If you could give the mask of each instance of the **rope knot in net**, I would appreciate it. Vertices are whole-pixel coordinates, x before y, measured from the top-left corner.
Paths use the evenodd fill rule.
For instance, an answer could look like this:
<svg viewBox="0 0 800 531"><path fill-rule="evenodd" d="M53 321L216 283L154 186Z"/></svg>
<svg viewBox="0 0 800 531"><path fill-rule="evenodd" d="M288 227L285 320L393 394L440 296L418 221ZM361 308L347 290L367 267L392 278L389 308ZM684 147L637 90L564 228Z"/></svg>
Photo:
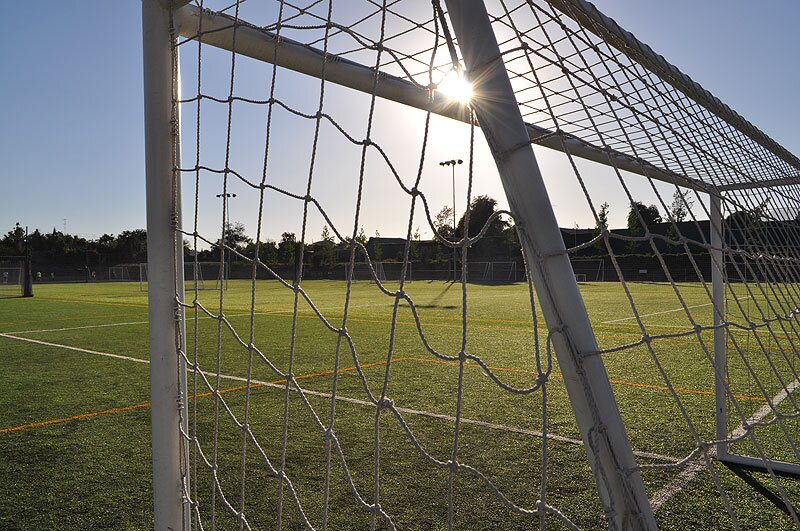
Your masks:
<svg viewBox="0 0 800 531"><path fill-rule="evenodd" d="M393 400L392 400L387 397L383 397L376 402L376 406L378 410L387 409L393 409L394 405Z"/></svg>

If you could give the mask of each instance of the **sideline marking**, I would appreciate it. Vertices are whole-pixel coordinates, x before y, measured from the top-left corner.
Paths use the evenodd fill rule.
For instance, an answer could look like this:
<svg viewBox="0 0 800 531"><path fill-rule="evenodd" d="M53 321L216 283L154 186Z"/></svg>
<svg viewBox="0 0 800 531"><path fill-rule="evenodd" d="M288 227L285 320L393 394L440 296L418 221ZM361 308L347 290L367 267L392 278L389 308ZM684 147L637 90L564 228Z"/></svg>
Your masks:
<svg viewBox="0 0 800 531"><path fill-rule="evenodd" d="M32 339L14 336L4 333L0 333L0 337L43 345L140 363L149 364L149 360L102 352ZM545 435L539 431L461 417L462 423L505 432L535 436L541 438ZM397 412L452 422L456 420L454 416L409 408L403 407L396 407ZM639 457L669 462L679 462L678 458L650 452L633 450L634 454ZM286 384L285 380L265 381L250 379L250 387L267 387L285 390ZM348 403L375 408L375 404L369 401L337 395L336 400ZM576 445L583 446L582 440L547 433L547 439ZM303 394L328 399L334 398L332 393L303 389ZM295 377L296 380L305 379L331 374L335 371L326 371L317 373ZM220 378L247 383L247 378L220 374ZM44 425L70 420L74 417L59 419L27 426ZM74 418L86 418L100 415L106 412L97 412L77 416ZM382 361L360 365L363 368L386 364ZM245 389L249 386L245 385L220 391L228 392ZM148 404L138 404L127 408L132 409L150 406ZM216 376L216 372L200 371L207 376ZM356 367L347 367L339 372L355 371ZM213 393L207 392L196 396L209 396ZM15 428L8 428L0 432L15 431ZM128 410L124 408L116 408L122 411ZM108 409L107 413L116 412ZM291 389L296 392L295 388Z"/></svg>
<svg viewBox="0 0 800 531"><path fill-rule="evenodd" d="M654 494L650 501L652 509L656 511L681 490L705 468L702 456L698 456L674 479ZM800 378L792 382L784 389L774 396L771 401L761 407L747 419L746 424L758 423L771 413L773 408L775 408L800 386ZM733 438L739 437L746 434L745 423L741 423L728 437ZM712 458L716 453L716 448L711 449Z"/></svg>
<svg viewBox="0 0 800 531"><path fill-rule="evenodd" d="M675 309L656 312L651 313L647 314L639 314L639 318L661 315L669 313L685 311L684 307L680 307ZM631 316L624 318L618 319L601 322L601 324L611 324L618 323L630 320L635 320L637 316ZM686 309L693 309L713 305L713 302L706 303L694 305L688 306L687 305ZM738 299L741 301L747 300L752 298L749 296Z"/></svg>
<svg viewBox="0 0 800 531"><path fill-rule="evenodd" d="M7 333L0 333L0 337L4 337L37 344L87 353L143 363L149 363L149 360L102 352L28 338L11 335ZM609 379L610 384L664 391L669 391L669 387L665 386ZM457 366L456 362L415 357L397 357L392 361L410 361ZM522 369L488 366L490 370L501 372L509 372L536 375L534 371ZM673 387L676 392L686 394L693 394L705 396L712 396L715 392ZM738 400L765 401L764 397L755 397L744 395L734 395ZM478 364L466 364L465 367L469 368L482 369ZM360 365L365 368L386 362L377 362ZM559 373L550 373L554 378L561 378ZM345 372L351 368L339 369ZM227 378L237 378L228 375ZM327 374L333 374L330 370ZM216 373L207 373L214 375Z"/></svg>

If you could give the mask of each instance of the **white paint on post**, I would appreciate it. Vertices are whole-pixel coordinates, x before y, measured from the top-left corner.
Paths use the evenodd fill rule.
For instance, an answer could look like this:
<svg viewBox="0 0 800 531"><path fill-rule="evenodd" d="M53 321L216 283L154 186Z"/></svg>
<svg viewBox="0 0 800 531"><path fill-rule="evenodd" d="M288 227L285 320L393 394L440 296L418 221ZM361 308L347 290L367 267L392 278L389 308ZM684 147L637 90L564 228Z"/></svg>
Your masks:
<svg viewBox="0 0 800 531"><path fill-rule="evenodd" d="M710 199L710 231L712 268L713 323L715 328L713 333L715 377L715 404L716 440L723 441L728 437L727 414L727 397L725 387L725 380L727 371L726 348L726 330L723 326L725 318L725 275L724 254L722 250L724 245L721 203L721 196L711 194ZM728 454L728 446L726 442L721 442L717 445L716 454L721 460Z"/></svg>
<svg viewBox="0 0 800 531"><path fill-rule="evenodd" d="M142 0L145 127L149 323L153 473L154 525L157 530L189 530L189 505L183 503L181 462L185 462L185 449L180 432L180 407L185 396L185 367L179 354L178 332L183 332L176 321L177 311L176 296L183 298L183 271L181 238L176 238L175 222L180 220L180 199L179 176L176 171L178 147L176 115L173 111L174 92L178 90L176 73L173 69L172 38L170 34L170 12L157 0Z"/></svg>
<svg viewBox="0 0 800 531"><path fill-rule="evenodd" d="M552 341L591 465L595 473L597 486L611 529L656 529L656 524L608 378L596 342L565 247L492 27L482 0L447 0L446 5L465 63L467 75L473 84L473 108L495 159L510 207L515 217L530 274L540 299L542 312L553 335Z"/></svg>

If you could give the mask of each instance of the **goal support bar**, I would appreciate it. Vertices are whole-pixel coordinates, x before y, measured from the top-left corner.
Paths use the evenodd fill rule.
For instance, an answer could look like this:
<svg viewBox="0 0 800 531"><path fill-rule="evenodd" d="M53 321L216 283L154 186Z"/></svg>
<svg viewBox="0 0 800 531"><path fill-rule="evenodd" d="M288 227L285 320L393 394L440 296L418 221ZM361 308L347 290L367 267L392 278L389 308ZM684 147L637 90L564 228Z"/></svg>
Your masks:
<svg viewBox="0 0 800 531"><path fill-rule="evenodd" d="M474 93L472 106L494 157L510 208L516 221L529 275L535 286L570 400L596 480L598 491L610 524L617 529L656 529L656 524L608 378L570 263L569 259L527 131L485 7L482 0L445 0Z"/></svg>

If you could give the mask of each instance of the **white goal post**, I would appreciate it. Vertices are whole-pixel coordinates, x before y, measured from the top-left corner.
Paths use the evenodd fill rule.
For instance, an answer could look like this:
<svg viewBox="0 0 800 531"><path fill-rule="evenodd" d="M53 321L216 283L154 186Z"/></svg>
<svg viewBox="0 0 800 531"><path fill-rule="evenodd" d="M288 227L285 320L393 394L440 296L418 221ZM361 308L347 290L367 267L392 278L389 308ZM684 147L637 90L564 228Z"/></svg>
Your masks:
<svg viewBox="0 0 800 531"><path fill-rule="evenodd" d="M416 458L413 475L420 486L428 467L443 477L444 509L434 525L453 528L471 504L456 493L464 476L480 482L486 498L531 528L552 523L578 529L582 506L593 505L609 529L656 529L659 525L680 526L680 511L659 511L702 474L702 496L716 497L717 518L737 529L748 521L731 500L742 492L720 463L760 469L789 525L800 522L781 473L800 474L799 405L800 359L800 160L583 0L439 0L404 11L401 3L352 3L338 19L331 3L302 8L280 2L252 21L242 18L252 4L240 2L200 7L185 0L142 0L143 19L148 255L138 274L149 301L154 510L156 529L224 527L216 518L248 530L256 517L248 473L274 481L277 502L266 526L334 527L336 503L352 503L372 528L397 527L391 501L399 476L384 481L386 446L400 440ZM502 186L509 211L521 243L524 271L513 261L469 260L470 248L489 233L491 218L479 233L454 242L438 236L427 194L432 123L444 116L461 128L469 183L459 205L470 205L474 177L489 170ZM419 219L459 256L460 346L441 351L438 334L452 323L433 314L446 307L413 299L411 233ZM382 216L396 214L408 232L397 262L365 262L366 248L356 240L371 155L406 203L392 199ZM507 373L533 375L522 387L510 382L494 362L491 338L509 333L519 321L495 315L509 306L482 307L474 289L502 298L517 286L467 286L469 282L527 280L531 340L528 369L504 367ZM502 431L537 439L533 470L500 481L463 449L462 434L467 429ZM567 249L550 198L552 187L566 185L541 171L533 145L561 151L574 191L600 233L592 241ZM332 302L304 281L304 252L313 216L349 254L340 298ZM463 416L469 367L481 371L492 395L533 397L533 430ZM291 275L284 276L258 253L271 228L265 217L269 193L297 205L298 240ZM252 194L258 234L247 252L228 243L228 202L222 200L215 230L204 223L201 205L210 197L228 197L233 182ZM424 375L424 393L435 393L434 405L452 398L450 411L426 410L393 398L403 373L389 367L399 359L457 369L453 380ZM316 184L339 171L317 160L333 153L345 158L343 145L354 149L347 162L358 177L352 214L342 215L332 203L345 202L345 190L326 201ZM553 481L574 471L549 453L553 444L575 444L586 454L590 501L570 499L570 487L552 495ZM236 165L235 141L253 133L236 131L239 105L260 111L263 160ZM657 298L623 275L620 256L652 256L667 280ZM230 254L252 270L242 326L229 319L227 285ZM632 211L640 226L624 232L611 230L600 206L610 199ZM369 279L383 306L364 300L365 318L353 318L352 283ZM640 415L641 402L630 407L628 389L658 391L664 415ZM261 310L259 273L276 282L269 287L291 295L292 304ZM342 435L352 417L336 422L349 407L362 412L372 439L353 441ZM224 149L207 155L207 106L224 111L214 126L226 131ZM253 405L254 386L283 397L277 418ZM219 251L221 262L184 262L184 241ZM407 419L422 418L448 430L444 446L426 446L425 427ZM362 342L358 335L388 303L391 316L386 329ZM471 97L461 102L444 90L448 75L470 83ZM260 85L236 70L244 59L269 68ZM667 214L663 226L648 223L636 206L652 203ZM379 119L392 137L419 143L393 151L380 142ZM323 465L293 476L316 443ZM598 304L585 299L577 283L606 281L606 275L619 281L583 287L601 293ZM195 289L216 289L217 309L185 293ZM291 147L305 129L308 160L298 161ZM296 406L311 433L292 438ZM491 161L477 170L476 143L487 145ZM423 125L399 120L398 104L413 110ZM221 444L231 442L233 456L224 471L219 459ZM526 498L515 498L506 492L531 477ZM596 318L624 304L632 318ZM301 329L309 319L319 323L325 341ZM674 280L678 268L691 270L697 280L686 284ZM306 348L331 365L309 369ZM330 87L351 88L355 109ZM669 444L649 437L669 423ZM202 318L212 323L217 336L199 334ZM241 390L245 399L232 408L227 397ZM364 458L347 443L371 445ZM577 253L590 246L599 258L583 259ZM182 196L182 181L193 180L193 194ZM274 343L284 331L289 339L284 351ZM304 499L305 482L321 490ZM338 380L345 372L355 376L350 387ZM214 404L205 419L201 396ZM644 381L621 379L631 371ZM353 473L360 460L371 466ZM231 350L246 356L232 362Z"/></svg>
<svg viewBox="0 0 800 531"><path fill-rule="evenodd" d="M495 261L470 261L467 265L467 280L473 282L515 282L525 280L524 274L517 273L517 261L507 261L497 260Z"/></svg>
<svg viewBox="0 0 800 531"><path fill-rule="evenodd" d="M580 282L593 281L591 282L604 281L605 279L605 261L602 259L594 259L572 258L570 261L577 280Z"/></svg>
<svg viewBox="0 0 800 531"><path fill-rule="evenodd" d="M25 271L25 259L22 257L6 257L0 256L0 298L7 297L21 297L24 293Z"/></svg>

